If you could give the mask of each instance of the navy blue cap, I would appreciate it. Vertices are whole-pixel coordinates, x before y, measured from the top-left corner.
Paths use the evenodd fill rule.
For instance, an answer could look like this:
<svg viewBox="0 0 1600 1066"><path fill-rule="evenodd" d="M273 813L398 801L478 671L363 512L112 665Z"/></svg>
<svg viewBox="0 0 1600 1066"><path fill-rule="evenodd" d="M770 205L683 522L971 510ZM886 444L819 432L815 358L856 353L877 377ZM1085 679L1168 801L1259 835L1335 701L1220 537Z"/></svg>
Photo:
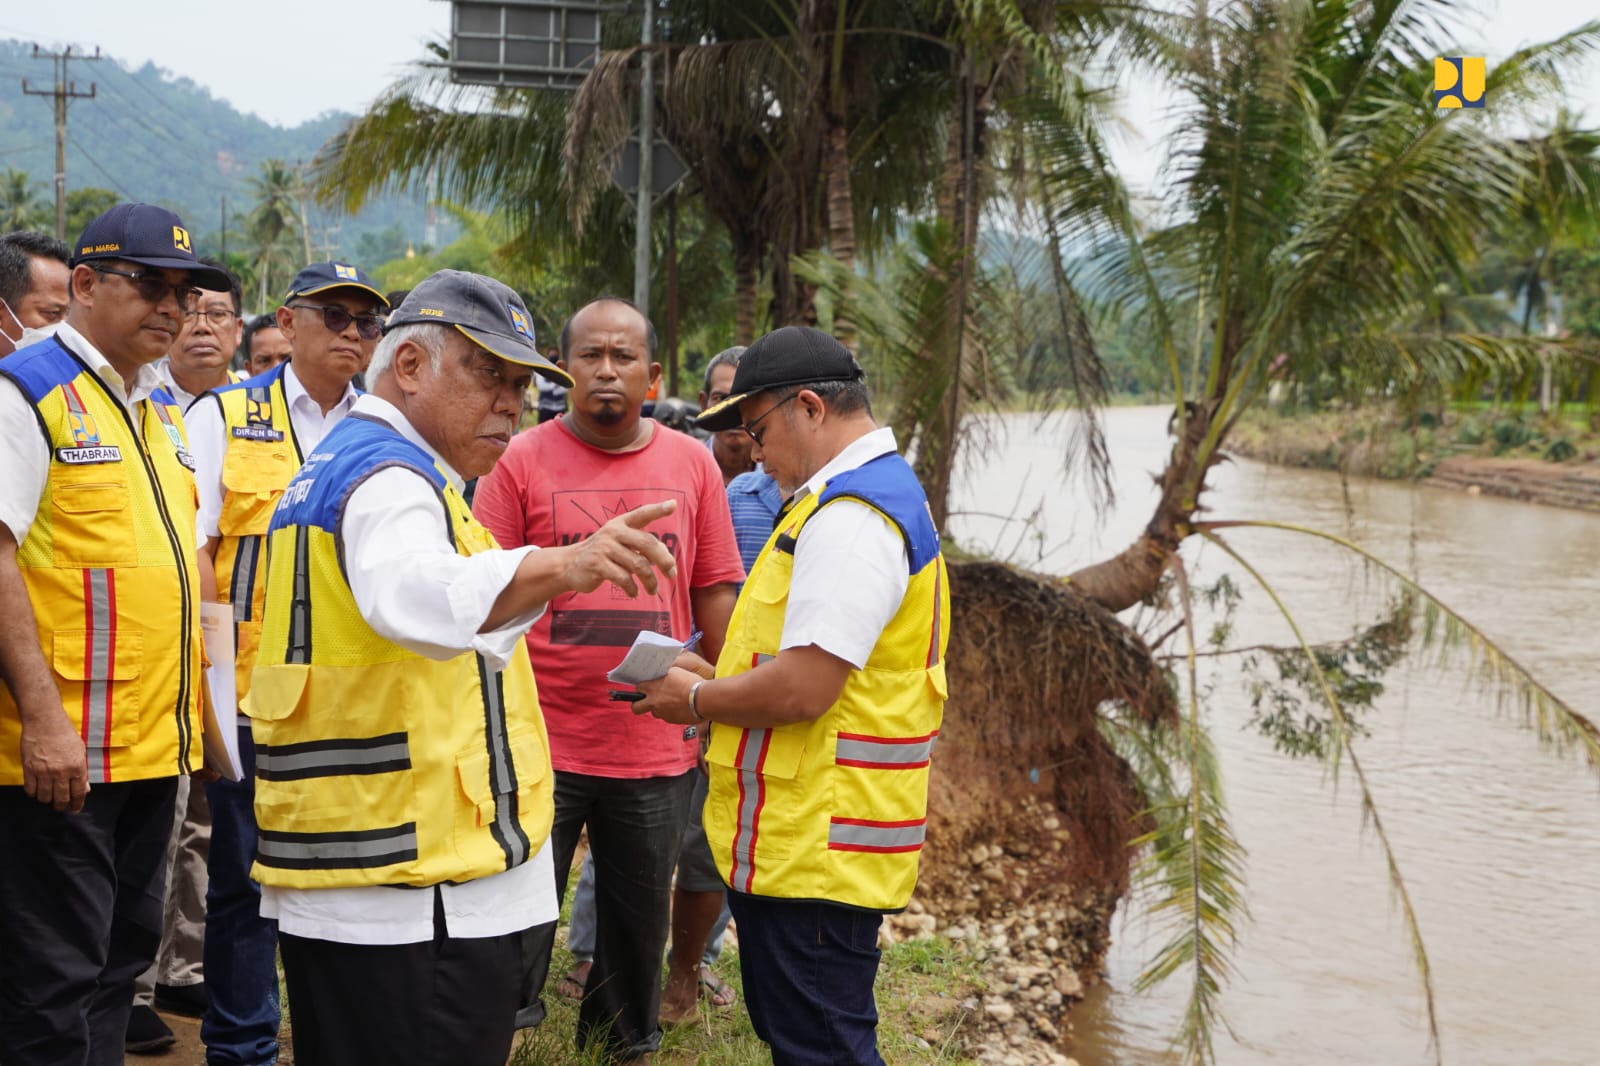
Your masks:
<svg viewBox="0 0 1600 1066"><path fill-rule="evenodd" d="M481 275L449 269L436 272L418 284L388 318L386 332L402 325L428 323L452 326L490 354L508 361L533 368L538 373L569 388L574 385L573 378L538 351L530 316L521 298L511 289L495 279Z"/></svg>
<svg viewBox="0 0 1600 1066"><path fill-rule="evenodd" d="M293 299L339 288L351 288L363 291L374 297L383 309L387 310L390 306L387 297L377 287L376 282L356 266L339 262L330 261L311 263L298 272L291 282L285 298L286 303Z"/></svg>
<svg viewBox="0 0 1600 1066"><path fill-rule="evenodd" d="M232 285L225 271L200 263L193 251L190 235L177 214L160 207L143 203L124 203L113 207L90 222L79 237L73 251L72 266L103 259L123 260L160 269L188 270L192 284L210 291L230 291Z"/></svg>
<svg viewBox="0 0 1600 1066"><path fill-rule="evenodd" d="M864 379L864 371L847 349L829 334L811 327L785 326L760 337L745 350L738 363L728 398L706 409L695 419L696 425L714 431L732 429L740 424L739 406L742 401L767 390L828 381L853 381Z"/></svg>

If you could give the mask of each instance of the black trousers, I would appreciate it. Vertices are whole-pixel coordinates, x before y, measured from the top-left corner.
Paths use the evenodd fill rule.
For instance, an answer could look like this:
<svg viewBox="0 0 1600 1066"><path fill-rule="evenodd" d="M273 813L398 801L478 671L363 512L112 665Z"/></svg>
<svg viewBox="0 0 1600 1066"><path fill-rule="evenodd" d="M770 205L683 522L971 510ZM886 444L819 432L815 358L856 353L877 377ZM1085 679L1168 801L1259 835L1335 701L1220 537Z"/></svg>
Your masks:
<svg viewBox="0 0 1600 1066"><path fill-rule="evenodd" d="M400 945L355 945L303 938L279 932L279 949L287 986L296 1066L347 1066L360 1063L405 1063L414 1066L504 1066L510 1052L522 975L526 968L526 936L521 932L486 938L448 938L441 899L436 890L433 941Z"/></svg>
<svg viewBox="0 0 1600 1066"><path fill-rule="evenodd" d="M153 962L160 943L165 885L164 860L176 803L176 777L92 786L80 814L59 813L27 796L21 786L0 786L0 1061L7 1066L121 1066L135 979Z"/></svg>
<svg viewBox="0 0 1600 1066"><path fill-rule="evenodd" d="M669 931L672 875L679 856L696 769L678 776L635 779L607 778L561 772L555 773L552 849L559 895L564 895L577 841L586 824L595 861L596 937L594 958L580 1008L577 1037L580 1047L603 1038L610 1058L629 1061L658 1049L661 1036L658 1016L664 951ZM523 993L524 1005L535 1003L547 979L555 928L542 926L532 946L532 961Z"/></svg>

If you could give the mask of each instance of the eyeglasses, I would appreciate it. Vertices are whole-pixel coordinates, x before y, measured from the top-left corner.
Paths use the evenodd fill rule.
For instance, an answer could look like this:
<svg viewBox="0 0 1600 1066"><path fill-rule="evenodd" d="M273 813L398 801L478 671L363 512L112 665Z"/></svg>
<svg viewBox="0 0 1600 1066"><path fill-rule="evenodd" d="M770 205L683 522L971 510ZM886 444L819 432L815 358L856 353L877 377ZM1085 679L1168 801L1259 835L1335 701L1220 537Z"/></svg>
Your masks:
<svg viewBox="0 0 1600 1066"><path fill-rule="evenodd" d="M763 446L763 435L757 432L756 427L782 406L799 396L798 392L789 395L776 403L752 423L741 427L744 431L759 448Z"/></svg>
<svg viewBox="0 0 1600 1066"><path fill-rule="evenodd" d="M158 272L149 270L133 272L123 271L108 267L93 266L97 274L112 274L128 279L133 283L141 299L154 305L162 303L169 294L174 294L179 305L187 314L200 290L194 285L185 283L175 284L169 282Z"/></svg>
<svg viewBox="0 0 1600 1066"><path fill-rule="evenodd" d="M192 322L196 319L203 317L213 329L223 329L240 316L229 310L217 308L203 311L195 307L186 307L183 312L183 316L186 321Z"/></svg>
<svg viewBox="0 0 1600 1066"><path fill-rule="evenodd" d="M344 308L334 305L312 305L311 304L290 304L290 308L320 311L325 327L335 334L342 333L354 320L360 338L364 340L376 340L382 335L385 319L375 314L353 315Z"/></svg>

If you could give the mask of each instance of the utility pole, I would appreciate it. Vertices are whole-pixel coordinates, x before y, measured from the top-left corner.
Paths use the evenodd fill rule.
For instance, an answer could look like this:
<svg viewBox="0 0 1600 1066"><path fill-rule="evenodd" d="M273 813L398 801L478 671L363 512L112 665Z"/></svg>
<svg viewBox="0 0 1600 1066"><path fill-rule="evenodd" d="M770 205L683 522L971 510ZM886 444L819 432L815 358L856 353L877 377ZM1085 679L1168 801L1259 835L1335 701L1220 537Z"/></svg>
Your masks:
<svg viewBox="0 0 1600 1066"><path fill-rule="evenodd" d="M644 0L641 42L643 46L640 91L640 144L638 181L636 203L636 240L634 302L645 317L649 317L651 218L653 179L653 130L654 120L653 75L653 57L650 47L653 42L653 19L655 0Z"/></svg>
<svg viewBox="0 0 1600 1066"><path fill-rule="evenodd" d="M56 209L55 237L65 242L66 199L65 155L68 100L73 99L94 99L97 86L91 82L88 92L79 92L75 84L68 80L67 69L70 60L97 61L101 58L98 46L93 55L74 54L70 45L59 53L43 51L35 44L31 58L52 60L54 67L54 85L50 90L30 88L27 79L23 80L23 94L54 98L56 141L55 199Z"/></svg>

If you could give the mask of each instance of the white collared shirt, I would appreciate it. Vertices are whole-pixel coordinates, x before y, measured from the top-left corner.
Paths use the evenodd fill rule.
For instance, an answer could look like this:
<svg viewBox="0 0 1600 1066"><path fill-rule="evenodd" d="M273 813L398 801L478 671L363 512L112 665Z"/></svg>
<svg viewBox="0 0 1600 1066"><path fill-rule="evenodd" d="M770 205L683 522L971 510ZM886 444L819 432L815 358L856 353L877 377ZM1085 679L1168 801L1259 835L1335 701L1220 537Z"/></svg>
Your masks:
<svg viewBox="0 0 1600 1066"><path fill-rule="evenodd" d="M219 521L223 499L222 466L229 436L219 400L195 405L185 416L191 450L196 466L196 480L199 493L199 511L197 519L197 541L202 544L220 536ZM291 361L284 369L283 383L293 434L303 460L332 428L350 412L359 394L353 386L347 384L344 394L326 414L298 380Z"/></svg>
<svg viewBox="0 0 1600 1066"><path fill-rule="evenodd" d="M543 613L544 606L489 633L477 632L530 547L460 556L450 542L447 514L431 483L414 471L394 466L374 474L349 494L339 528L350 588L364 620L384 637L420 655L441 661L472 650L482 654L492 669L502 670L516 652L517 641ZM433 939L434 893L386 886L299 890L262 886L262 913L291 935L343 943L400 945ZM461 884L438 886L449 936L457 938L495 937L556 919L559 910L549 841L533 858L510 870ZM371 394L361 396L349 412L382 421L424 450L459 490L462 479L414 429L398 408Z"/></svg>
<svg viewBox="0 0 1600 1066"><path fill-rule="evenodd" d="M882 632L898 611L910 582L907 548L901 533L877 511L855 500L843 499L830 503L806 522L796 543L792 576L779 650L814 645L863 669ZM817 491L827 481L897 449L892 430L883 426L853 441L818 471L795 493L798 500Z"/></svg>
<svg viewBox="0 0 1600 1066"><path fill-rule="evenodd" d="M172 370L170 354L155 362L154 367L161 380L163 385L176 401L180 409L187 412L199 395L203 395L204 391L200 394L194 394L187 391L179 384ZM222 383L211 388L224 387L235 379L225 369Z"/></svg>
<svg viewBox="0 0 1600 1066"><path fill-rule="evenodd" d="M48 480L51 450L40 431L35 409L13 381L0 377L0 471L0 519L11 531L18 545L26 540ZM152 364L139 367L130 385L110 364L108 360L78 331L63 321L52 330L62 345L78 356L131 415L137 416L137 406L162 384Z"/></svg>

